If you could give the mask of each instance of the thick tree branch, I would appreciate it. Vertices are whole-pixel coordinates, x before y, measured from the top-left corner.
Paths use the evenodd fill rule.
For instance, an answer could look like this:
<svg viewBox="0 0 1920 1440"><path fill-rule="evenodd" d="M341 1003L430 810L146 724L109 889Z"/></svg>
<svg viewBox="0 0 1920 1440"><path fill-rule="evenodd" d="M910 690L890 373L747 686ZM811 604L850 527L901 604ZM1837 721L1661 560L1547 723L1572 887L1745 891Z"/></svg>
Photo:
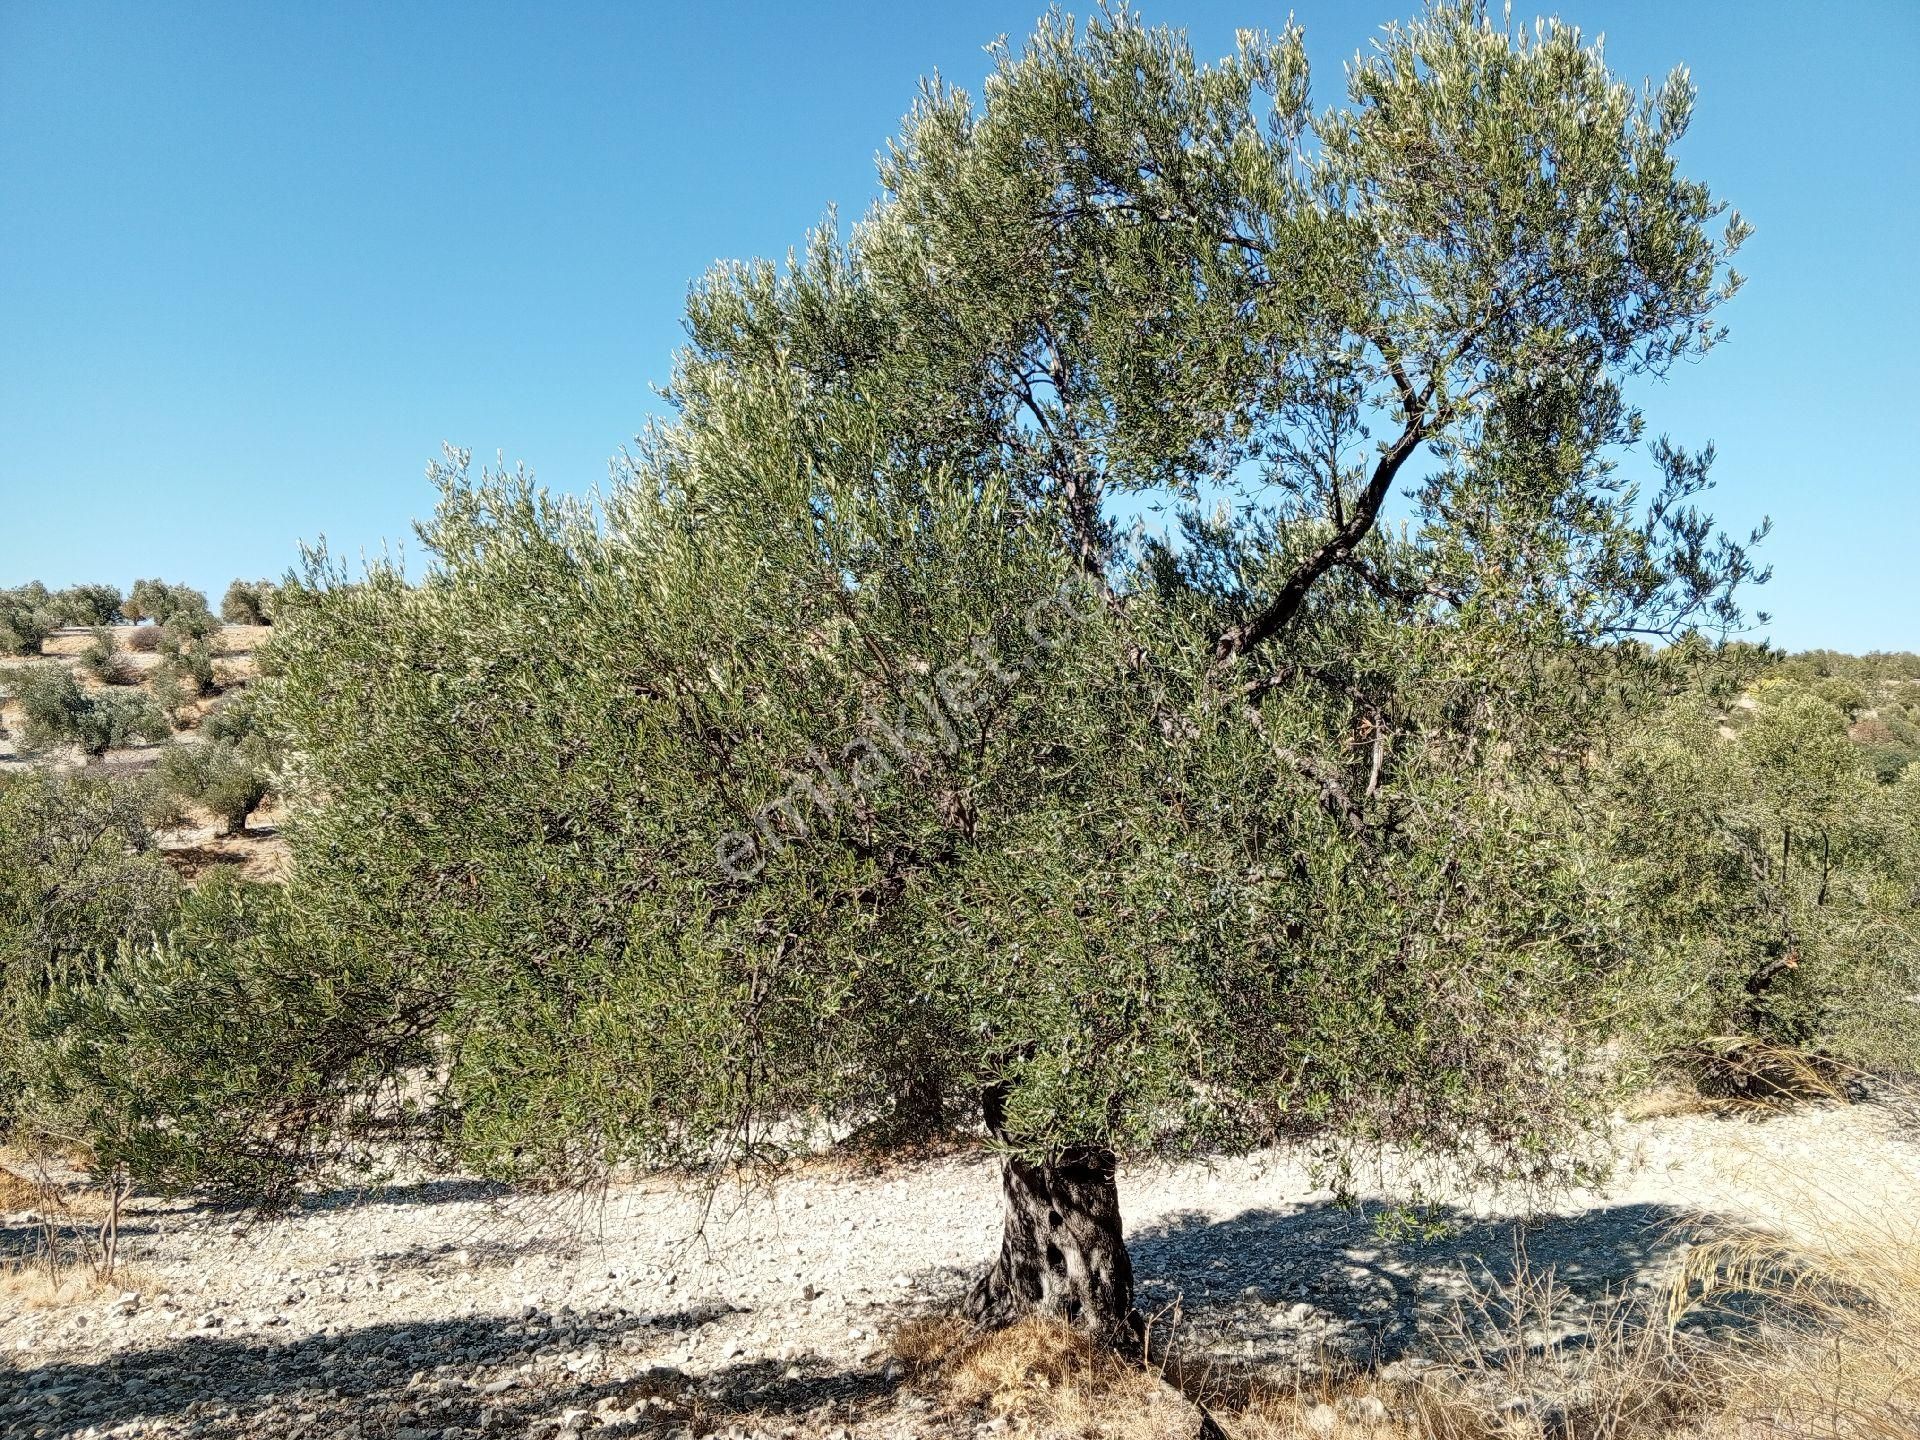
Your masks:
<svg viewBox="0 0 1920 1440"><path fill-rule="evenodd" d="M1396 441L1381 457L1346 523L1327 541L1298 564L1263 610L1248 620L1221 633L1215 644L1215 663L1225 665L1258 647L1295 619L1312 587L1327 571L1347 561L1371 531L1400 470L1429 432L1423 413L1410 421Z"/></svg>

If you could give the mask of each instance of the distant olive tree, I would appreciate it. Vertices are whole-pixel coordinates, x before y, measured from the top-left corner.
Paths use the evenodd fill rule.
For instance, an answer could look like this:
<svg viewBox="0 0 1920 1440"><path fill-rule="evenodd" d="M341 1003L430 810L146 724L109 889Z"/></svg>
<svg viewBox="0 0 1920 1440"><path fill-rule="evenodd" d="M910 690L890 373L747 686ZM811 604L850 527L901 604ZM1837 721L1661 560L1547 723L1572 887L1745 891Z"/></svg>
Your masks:
<svg viewBox="0 0 1920 1440"><path fill-rule="evenodd" d="M53 596L53 607L64 625L89 628L115 625L123 619L121 592L115 587L103 584L82 584L64 589Z"/></svg>
<svg viewBox="0 0 1920 1440"><path fill-rule="evenodd" d="M162 659L148 674L148 688L163 709L177 720L186 719L196 702L221 690L209 638L219 626L207 612L188 610L177 612L158 627L156 649Z"/></svg>
<svg viewBox="0 0 1920 1440"><path fill-rule="evenodd" d="M273 793L272 763L258 725L252 696L244 691L225 701L200 723L198 742L175 744L162 756L159 769L161 783L176 796L203 806L221 821L227 834L243 833L250 816Z"/></svg>
<svg viewBox="0 0 1920 1440"><path fill-rule="evenodd" d="M213 628L213 621L205 593L185 585L171 584L155 578L136 580L122 605L124 616L135 624L145 619L163 625L176 620L197 627Z"/></svg>
<svg viewBox="0 0 1920 1440"><path fill-rule="evenodd" d="M272 623L273 600L276 587L267 580L249 581L235 579L228 587L223 597L220 610L221 618L232 625L268 626Z"/></svg>
<svg viewBox="0 0 1920 1440"><path fill-rule="evenodd" d="M38 655L43 641L60 623L50 592L40 582L31 582L22 586L0 590L0 655Z"/></svg>
<svg viewBox="0 0 1920 1440"><path fill-rule="evenodd" d="M60 665L20 666L0 673L0 688L11 693L20 706L24 726L19 736L22 749L30 754L70 744L91 758L139 740L160 741L172 734L166 717L147 695L114 690L92 693L82 689L72 673Z"/></svg>

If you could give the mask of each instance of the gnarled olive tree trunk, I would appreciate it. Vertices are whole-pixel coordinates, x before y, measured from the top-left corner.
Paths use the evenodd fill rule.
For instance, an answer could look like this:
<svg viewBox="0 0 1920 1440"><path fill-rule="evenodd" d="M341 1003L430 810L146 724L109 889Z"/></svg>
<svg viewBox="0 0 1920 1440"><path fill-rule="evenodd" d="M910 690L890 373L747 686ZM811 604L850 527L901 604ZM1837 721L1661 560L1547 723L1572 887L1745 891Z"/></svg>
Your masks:
<svg viewBox="0 0 1920 1440"><path fill-rule="evenodd" d="M996 1329L1033 1315L1053 1315L1112 1344L1122 1344L1138 1335L1139 1321L1133 1309L1133 1277L1119 1209L1113 1152L1102 1148L1077 1147L1040 1162L1009 1154L1003 1161L1004 1224L1000 1253L969 1291L964 1308L967 1318ZM997 1140L1007 1144L1003 1091L989 1090L982 1099L987 1124Z"/></svg>

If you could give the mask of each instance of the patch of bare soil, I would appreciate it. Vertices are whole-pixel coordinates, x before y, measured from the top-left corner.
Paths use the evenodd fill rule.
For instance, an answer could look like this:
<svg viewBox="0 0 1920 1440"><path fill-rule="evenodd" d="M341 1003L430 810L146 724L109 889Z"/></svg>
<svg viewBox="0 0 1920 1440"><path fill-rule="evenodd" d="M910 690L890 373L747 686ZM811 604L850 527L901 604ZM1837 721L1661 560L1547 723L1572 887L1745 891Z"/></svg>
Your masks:
<svg viewBox="0 0 1920 1440"><path fill-rule="evenodd" d="M214 823L196 823L161 833L156 846L162 858L186 880L193 881L215 867L232 867L246 879L263 882L278 882L286 878L291 857L286 841L271 822L276 813L263 806L243 832L225 835Z"/></svg>

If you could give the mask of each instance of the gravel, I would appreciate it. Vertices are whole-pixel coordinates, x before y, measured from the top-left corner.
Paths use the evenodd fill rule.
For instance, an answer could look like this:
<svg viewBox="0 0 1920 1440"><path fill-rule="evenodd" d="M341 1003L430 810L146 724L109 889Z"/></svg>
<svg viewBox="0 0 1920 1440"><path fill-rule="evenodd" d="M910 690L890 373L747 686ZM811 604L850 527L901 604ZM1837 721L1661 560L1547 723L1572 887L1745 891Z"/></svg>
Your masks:
<svg viewBox="0 0 1920 1440"><path fill-rule="evenodd" d="M897 1386L886 1337L906 1317L949 1306L998 1244L999 1180L990 1156L967 1154L858 1173L843 1166L806 1166L770 1185L713 1194L657 1179L616 1188L596 1202L521 1195L476 1182L443 1180L311 1198L296 1214L256 1223L214 1208L176 1202L136 1201L123 1225L124 1274L115 1287L61 1307L0 1309L0 1436L547 1437L703 1433L721 1413L750 1414L768 1435L852 1428ZM1794 1188L1827 1176L1856 1203L1886 1203L1920 1182L1920 1154L1885 1111L1864 1105L1751 1123L1690 1116L1622 1126L1620 1166L1609 1189L1576 1192L1525 1219L1498 1197L1456 1196L1437 1238L1388 1239L1386 1190L1342 1208L1300 1157L1274 1151L1217 1163L1129 1168L1121 1179L1142 1309L1187 1354L1282 1368L1340 1359L1413 1368L1466 1291L1511 1274L1521 1253L1535 1270L1551 1267L1574 1302L1656 1284L1690 1235L1729 1221L1782 1219ZM0 1254L23 1252L37 1231L25 1216L0 1214Z"/></svg>

